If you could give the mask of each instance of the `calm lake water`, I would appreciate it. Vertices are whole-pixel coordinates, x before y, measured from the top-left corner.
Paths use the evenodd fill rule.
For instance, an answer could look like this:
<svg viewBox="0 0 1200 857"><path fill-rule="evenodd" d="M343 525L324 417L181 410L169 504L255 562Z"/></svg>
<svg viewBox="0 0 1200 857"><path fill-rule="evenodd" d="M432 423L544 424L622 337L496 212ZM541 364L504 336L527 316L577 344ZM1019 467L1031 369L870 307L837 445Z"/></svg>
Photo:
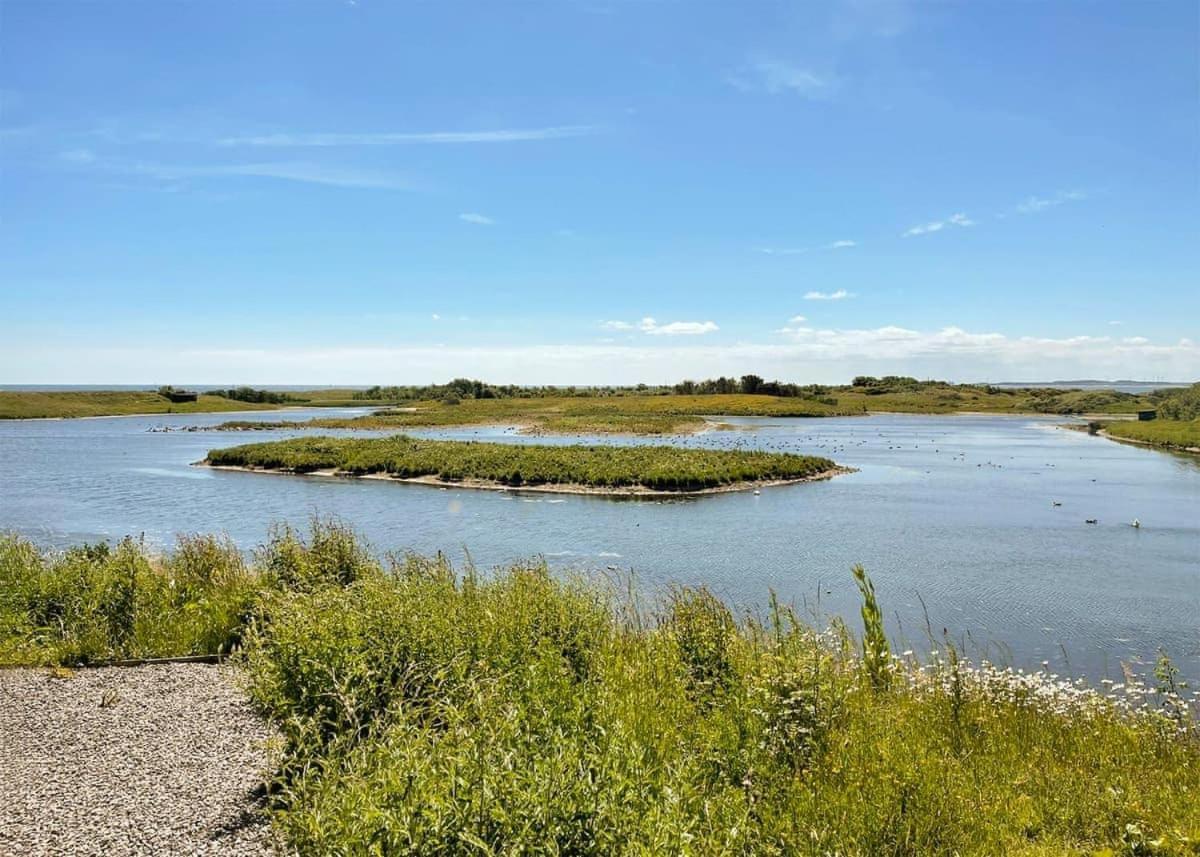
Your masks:
<svg viewBox="0 0 1200 857"><path fill-rule="evenodd" d="M831 481L691 499L648 501L435 488L376 482L207 471L189 466L212 448L291 436L299 432L149 432L149 428L214 425L229 414L0 422L0 530L18 531L49 547L142 534L150 543L168 545L177 532L224 531L247 549L261 543L273 521L303 525L313 513L336 515L355 526L379 550L443 551L459 561L468 553L481 568L542 555L555 567L632 570L643 587L702 582L738 606L762 607L771 589L806 612L842 615L857 629L857 601L849 567L863 562L872 576L900 647L928 650L925 614L936 636L945 628L977 657L1028 667L1048 661L1060 672L1092 676L1120 675L1119 661L1146 662L1163 645L1190 678L1200 677L1200 460L1124 445L1055 427L1061 418L973 416L881 416L819 420L739 419L736 428L668 441L695 446L759 448L824 454L860 471ZM428 436L530 442L505 428L419 432ZM315 412L291 411L283 419L306 420ZM579 442L578 438L538 438L537 443ZM596 443L639 443L635 438L606 438ZM280 419L280 413L257 413L247 418Z"/></svg>

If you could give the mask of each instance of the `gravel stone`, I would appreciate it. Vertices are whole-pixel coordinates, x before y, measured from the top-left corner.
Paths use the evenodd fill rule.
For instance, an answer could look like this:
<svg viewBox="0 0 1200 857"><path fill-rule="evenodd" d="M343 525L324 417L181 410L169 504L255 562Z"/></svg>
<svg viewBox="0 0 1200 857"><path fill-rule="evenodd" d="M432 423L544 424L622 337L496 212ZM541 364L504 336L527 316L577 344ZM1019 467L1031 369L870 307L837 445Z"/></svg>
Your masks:
<svg viewBox="0 0 1200 857"><path fill-rule="evenodd" d="M258 795L262 794L272 730L252 712L237 684L235 670L228 665L166 664L59 671L24 669L0 670L0 855L267 855L275 853L273 838Z"/></svg>

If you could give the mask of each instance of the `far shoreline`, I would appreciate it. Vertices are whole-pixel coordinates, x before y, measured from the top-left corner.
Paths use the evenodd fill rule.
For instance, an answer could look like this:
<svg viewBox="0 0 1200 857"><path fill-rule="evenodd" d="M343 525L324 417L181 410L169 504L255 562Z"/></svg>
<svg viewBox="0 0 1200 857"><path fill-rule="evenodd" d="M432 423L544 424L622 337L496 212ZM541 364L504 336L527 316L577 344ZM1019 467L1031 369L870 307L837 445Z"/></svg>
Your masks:
<svg viewBox="0 0 1200 857"><path fill-rule="evenodd" d="M791 479L746 481L700 489L682 490L651 489L640 485L615 487L586 485L577 483L551 483L512 485L488 480L471 478L455 481L442 480L435 476L401 477L382 472L358 474L332 469L322 469L306 472L274 468L261 468L236 465L213 465L205 459L191 465L214 470L288 476L302 476L341 479L360 479L413 484L447 489L454 488L508 492L522 492L629 498L660 499L675 497L689 497L742 492L809 482L827 481L839 476L857 472L856 468L839 465L819 473Z"/></svg>

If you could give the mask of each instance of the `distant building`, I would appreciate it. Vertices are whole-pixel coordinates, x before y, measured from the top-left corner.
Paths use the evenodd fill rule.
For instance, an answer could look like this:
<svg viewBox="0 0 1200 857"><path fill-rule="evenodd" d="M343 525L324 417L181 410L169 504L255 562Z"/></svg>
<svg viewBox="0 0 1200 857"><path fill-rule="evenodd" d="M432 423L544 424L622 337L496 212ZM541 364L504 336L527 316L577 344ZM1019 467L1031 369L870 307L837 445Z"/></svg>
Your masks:
<svg viewBox="0 0 1200 857"><path fill-rule="evenodd" d="M198 392L179 390L162 391L162 395L169 399L172 403L194 402L198 400Z"/></svg>
<svg viewBox="0 0 1200 857"><path fill-rule="evenodd" d="M1147 410L1139 410L1137 413L1137 417L1139 421L1151 421L1156 419L1157 413L1156 409L1149 409Z"/></svg>

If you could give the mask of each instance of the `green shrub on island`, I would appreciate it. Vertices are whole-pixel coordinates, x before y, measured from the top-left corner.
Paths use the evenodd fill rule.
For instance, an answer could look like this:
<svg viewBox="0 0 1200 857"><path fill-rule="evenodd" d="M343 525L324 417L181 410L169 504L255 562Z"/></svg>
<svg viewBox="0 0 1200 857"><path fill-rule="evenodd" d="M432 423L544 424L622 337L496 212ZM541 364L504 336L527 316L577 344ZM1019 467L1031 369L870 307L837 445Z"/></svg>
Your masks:
<svg viewBox="0 0 1200 857"><path fill-rule="evenodd" d="M302 473L330 469L357 475L384 473L400 478L434 477L443 481L479 480L510 486L570 485L597 488L642 488L663 491L695 491L745 483L805 479L835 471L836 465L828 459L783 453L695 449L661 446L551 445L425 440L400 435L386 438L349 438L309 437L211 450L206 461L211 465L271 469Z"/></svg>
<svg viewBox="0 0 1200 857"><path fill-rule="evenodd" d="M858 642L842 622L817 631L774 600L764 616L739 616L703 587L675 587L645 606L623 581L556 575L538 562L485 572L455 569L444 559L395 554L382 562L345 527L315 520L309 536L277 527L248 566L226 542L194 536L159 558L134 541L44 555L16 536L0 540L0 651L29 663L75 663L82 644L103 653L193 654L204 627L214 651L237 645L253 702L280 728L285 743L266 806L290 853L348 855L458 853L518 854L1195 855L1200 830L1200 743L1182 690L1165 659L1150 685L1131 679L1103 694L1049 675L970 665L948 644L939 644L923 666L909 653L895 655L881 631L883 610L865 573L854 574L864 597L865 642Z"/></svg>

